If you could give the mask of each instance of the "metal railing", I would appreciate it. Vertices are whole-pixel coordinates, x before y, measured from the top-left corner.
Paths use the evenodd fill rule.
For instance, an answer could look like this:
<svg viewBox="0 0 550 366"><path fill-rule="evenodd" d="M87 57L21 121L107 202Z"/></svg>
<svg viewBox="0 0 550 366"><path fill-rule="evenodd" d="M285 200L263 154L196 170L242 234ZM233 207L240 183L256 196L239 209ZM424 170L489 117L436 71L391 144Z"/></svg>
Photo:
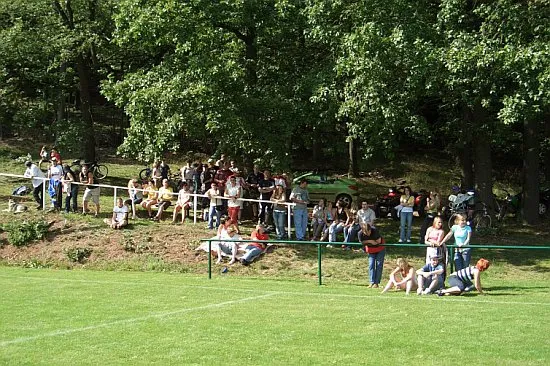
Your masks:
<svg viewBox="0 0 550 366"><path fill-rule="evenodd" d="M33 179L39 179L43 181L42 188L42 207L45 211L46 205L46 188L49 178L44 178L36 177L32 178L21 175L5 173L0 173L1 176L24 179L28 180ZM193 223L197 224L197 211L203 211L198 209L199 198L208 198L207 194L201 194L189 193L189 195L193 197L193 217L194 215ZM115 206L119 191L119 190L128 191L128 187L117 186L104 184L92 184L95 186L101 188L108 188L113 190L113 206ZM283 203L277 203L287 206L287 230L289 234L291 230L291 208L296 204L292 202L285 202ZM256 199L238 198L237 201L264 203L274 204L274 201ZM215 199L230 200L231 198L220 196L216 196ZM87 186L87 184L74 181L70 183L83 186ZM148 191L144 189L133 189L137 191L146 192ZM132 200L132 209L135 213L135 205ZM172 196L177 196L179 193L171 193Z"/></svg>
<svg viewBox="0 0 550 366"><path fill-rule="evenodd" d="M254 240L237 240L210 238L208 239L201 239L201 242L208 242L208 278L212 279L212 242L238 242L247 243L252 242L256 243L259 242L267 244L292 245L313 245L317 246L317 269L318 285L322 285L322 257L323 249L328 245L342 245L358 247L364 247L363 243L345 242L330 242L308 241L291 241L287 240L283 241L272 240L262 241L256 239ZM516 245L474 245L462 246L460 247L454 244L447 245L447 258L453 258L454 254L455 248L466 249L466 248L477 249L510 249L533 250L550 250L550 246L532 246L528 245L524 246ZM426 244L398 243L385 243L381 246L388 247L406 247L427 248ZM449 273L453 272L453 263L451 260L451 269Z"/></svg>

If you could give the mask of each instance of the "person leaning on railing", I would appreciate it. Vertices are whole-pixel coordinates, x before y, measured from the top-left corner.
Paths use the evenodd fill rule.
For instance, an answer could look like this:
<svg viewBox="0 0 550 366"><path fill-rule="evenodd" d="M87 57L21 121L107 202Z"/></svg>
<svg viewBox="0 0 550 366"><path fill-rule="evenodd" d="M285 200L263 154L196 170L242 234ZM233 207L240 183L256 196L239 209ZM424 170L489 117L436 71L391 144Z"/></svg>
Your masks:
<svg viewBox="0 0 550 366"><path fill-rule="evenodd" d="M358 239L364 246L365 251L368 253L369 259L369 271L370 283L369 288L378 288L381 281L382 274L385 255L385 248L383 245L383 239L377 229L373 228L370 224L361 224L361 230L358 235Z"/></svg>

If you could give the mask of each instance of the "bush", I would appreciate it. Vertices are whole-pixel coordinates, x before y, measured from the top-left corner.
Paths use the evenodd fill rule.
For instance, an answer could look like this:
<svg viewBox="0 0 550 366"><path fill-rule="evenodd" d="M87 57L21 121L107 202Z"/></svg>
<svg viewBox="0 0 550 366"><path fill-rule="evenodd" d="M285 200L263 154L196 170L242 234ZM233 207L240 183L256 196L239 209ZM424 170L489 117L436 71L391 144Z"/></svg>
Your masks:
<svg viewBox="0 0 550 366"><path fill-rule="evenodd" d="M7 238L9 243L17 247L20 247L28 244L33 241L43 239L48 231L49 226L46 222L42 221L14 221L8 223L3 226L3 230L7 232Z"/></svg>
<svg viewBox="0 0 550 366"><path fill-rule="evenodd" d="M75 262L82 263L90 256L92 252L92 248L85 248L77 247L75 248L68 248L64 249L64 252L70 261Z"/></svg>

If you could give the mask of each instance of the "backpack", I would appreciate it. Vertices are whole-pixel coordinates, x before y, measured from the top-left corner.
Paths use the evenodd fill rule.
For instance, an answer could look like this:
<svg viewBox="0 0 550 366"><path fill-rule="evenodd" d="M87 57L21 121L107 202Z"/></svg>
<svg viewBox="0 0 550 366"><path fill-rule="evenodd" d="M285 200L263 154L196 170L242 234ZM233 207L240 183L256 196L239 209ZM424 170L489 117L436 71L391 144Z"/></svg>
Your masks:
<svg viewBox="0 0 550 366"><path fill-rule="evenodd" d="M18 187L13 190L12 195L17 196L21 196L29 194L31 191L29 188L23 185Z"/></svg>

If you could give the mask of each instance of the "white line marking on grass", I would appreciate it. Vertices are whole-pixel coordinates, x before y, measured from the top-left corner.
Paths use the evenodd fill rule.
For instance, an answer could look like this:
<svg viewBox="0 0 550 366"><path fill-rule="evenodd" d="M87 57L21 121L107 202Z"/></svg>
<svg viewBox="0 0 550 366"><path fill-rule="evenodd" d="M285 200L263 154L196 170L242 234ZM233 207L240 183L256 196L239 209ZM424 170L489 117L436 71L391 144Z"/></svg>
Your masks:
<svg viewBox="0 0 550 366"><path fill-rule="evenodd" d="M270 297L278 294L278 292L273 292L271 293L234 300L191 308L182 309L178 310L148 315L140 317L119 320L82 327L79 328L65 329L29 337L23 337L0 342L0 347L5 347L14 344L24 343L43 338L61 336L79 332L104 328L116 325L126 324L130 324L151 319L160 318L187 313L193 311L209 309L229 305Z"/></svg>
<svg viewBox="0 0 550 366"><path fill-rule="evenodd" d="M469 296L447 296L442 299L435 295L422 297L412 294L409 296L402 295L408 301L424 301L428 300L435 301L450 301L474 303L488 303L506 305L522 305L545 306L550 306L549 302L529 302L511 301L485 300L473 298ZM11 278L21 278L37 280L52 280L56 281L98 284L142 285L151 285L151 282L141 282L86 280L76 279L54 278L49 278L29 276L10 276L0 275L0 277ZM371 298L375 297L381 299L395 300L395 296L390 296L373 293L372 295L359 295L335 293L317 292L271 291L275 294L289 295L326 296L350 298ZM156 285L162 286L193 288L199 289L237 292L262 293L270 292L270 290L258 290L254 289L218 287L214 286L176 284L156 283ZM490 292L487 297L491 298Z"/></svg>

